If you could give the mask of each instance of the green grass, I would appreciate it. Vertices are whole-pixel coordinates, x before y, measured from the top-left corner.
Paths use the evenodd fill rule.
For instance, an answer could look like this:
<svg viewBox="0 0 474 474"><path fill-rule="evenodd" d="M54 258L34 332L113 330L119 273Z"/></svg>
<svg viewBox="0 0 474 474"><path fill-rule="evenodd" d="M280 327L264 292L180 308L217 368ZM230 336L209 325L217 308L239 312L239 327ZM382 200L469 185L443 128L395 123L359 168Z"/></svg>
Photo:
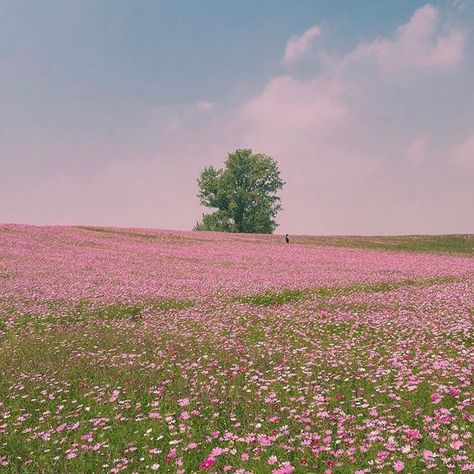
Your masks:
<svg viewBox="0 0 474 474"><path fill-rule="evenodd" d="M153 310L162 312L166 312L174 310L179 311L192 307L195 303L190 300L179 299L161 298L133 304L112 303L98 308L91 307L86 303L79 304L79 314L84 317L90 317L102 319L128 319L135 320L139 319L145 310Z"/></svg>
<svg viewBox="0 0 474 474"><path fill-rule="evenodd" d="M392 251L399 251L429 253L438 253L459 254L474 255L474 234L454 234L452 235L424 235L402 236L346 236L342 237L336 236L321 237L317 236L294 236L290 242L298 244L303 244L357 248L376 249Z"/></svg>
<svg viewBox="0 0 474 474"><path fill-rule="evenodd" d="M112 228L89 226L74 226L74 228L95 233L109 235L118 235L133 238L138 238L146 240L165 240L173 242L207 242L207 240L202 238L185 236L175 233L163 233L143 232L126 228Z"/></svg>
<svg viewBox="0 0 474 474"><path fill-rule="evenodd" d="M230 302L237 302L245 304L260 306L266 306L288 304L316 297L329 298L346 294L362 292L386 292L409 286L429 286L457 281L456 278L448 276L428 279L416 281L411 279L407 279L399 281L386 281L369 284L356 284L343 287L322 287L311 289L285 289L277 291L268 291L261 294L237 296L231 299Z"/></svg>
<svg viewBox="0 0 474 474"><path fill-rule="evenodd" d="M291 237L291 244L296 244L370 249L394 251L429 253L454 254L474 255L474 234L450 234L446 235L418 235L396 236L312 236L296 235ZM74 226L78 229L101 234L113 234L149 240L158 239L165 239L173 241L191 241L202 242L207 240L197 237L184 236L177 234L161 234L147 233L125 228L113 228L86 226ZM236 241L247 243L265 243L270 239L281 242L282 236L273 236L253 234L232 234Z"/></svg>

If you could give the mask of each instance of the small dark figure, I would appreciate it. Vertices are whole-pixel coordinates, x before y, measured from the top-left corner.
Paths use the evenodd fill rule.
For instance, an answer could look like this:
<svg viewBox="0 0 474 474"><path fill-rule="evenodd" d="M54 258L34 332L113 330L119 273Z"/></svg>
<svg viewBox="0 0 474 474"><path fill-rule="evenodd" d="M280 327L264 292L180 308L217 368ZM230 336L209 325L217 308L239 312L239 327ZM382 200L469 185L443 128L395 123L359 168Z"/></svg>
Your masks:
<svg viewBox="0 0 474 474"><path fill-rule="evenodd" d="M285 236L285 242L288 244L290 240L289 241L289 236L287 233Z"/></svg>

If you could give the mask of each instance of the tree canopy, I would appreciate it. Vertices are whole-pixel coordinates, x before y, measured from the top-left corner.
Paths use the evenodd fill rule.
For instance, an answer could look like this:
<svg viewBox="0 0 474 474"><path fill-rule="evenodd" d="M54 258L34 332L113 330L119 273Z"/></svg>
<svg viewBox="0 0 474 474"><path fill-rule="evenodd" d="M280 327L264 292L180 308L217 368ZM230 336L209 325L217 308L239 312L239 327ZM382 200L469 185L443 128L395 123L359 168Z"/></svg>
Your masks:
<svg viewBox="0 0 474 474"><path fill-rule="evenodd" d="M228 155L224 168L218 169L211 166L204 169L198 179L199 192L198 196L202 205L217 210L208 214L203 214L202 222L196 225L195 230L205 230L246 233L272 233L277 227L275 217L281 209L281 199L276 194L285 184L280 177L280 172L276 161L266 154L253 154L251 149L238 149Z"/></svg>

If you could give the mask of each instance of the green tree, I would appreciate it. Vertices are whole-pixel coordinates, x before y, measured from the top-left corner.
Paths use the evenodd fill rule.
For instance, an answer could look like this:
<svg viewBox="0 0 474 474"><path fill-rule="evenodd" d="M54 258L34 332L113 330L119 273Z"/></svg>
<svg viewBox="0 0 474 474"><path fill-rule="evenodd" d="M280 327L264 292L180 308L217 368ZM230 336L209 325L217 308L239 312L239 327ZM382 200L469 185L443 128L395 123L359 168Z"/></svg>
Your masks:
<svg viewBox="0 0 474 474"><path fill-rule="evenodd" d="M204 214L202 221L195 226L195 230L206 230L248 233L272 233L277 226L274 218L281 209L280 198L276 194L285 184L280 178L280 172L276 161L267 155L261 154L253 154L251 149L238 149L234 152L229 154L223 169L216 169L212 166L204 168L198 179L199 192L198 196L202 205L212 208L218 209L210 214Z"/></svg>

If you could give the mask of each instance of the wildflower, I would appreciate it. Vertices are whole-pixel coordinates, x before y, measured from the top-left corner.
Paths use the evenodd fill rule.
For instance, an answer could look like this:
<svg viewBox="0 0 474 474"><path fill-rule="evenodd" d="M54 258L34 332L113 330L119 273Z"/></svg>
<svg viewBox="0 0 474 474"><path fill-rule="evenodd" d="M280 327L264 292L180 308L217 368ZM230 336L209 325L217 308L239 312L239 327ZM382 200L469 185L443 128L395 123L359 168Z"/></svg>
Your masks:
<svg viewBox="0 0 474 474"><path fill-rule="evenodd" d="M175 448L172 448L165 457L166 462L168 462L174 458L177 454L177 452Z"/></svg>
<svg viewBox="0 0 474 474"><path fill-rule="evenodd" d="M264 435L258 435L257 438L258 442L263 446L269 446L272 444L272 440L266 436Z"/></svg>
<svg viewBox="0 0 474 474"><path fill-rule="evenodd" d="M225 450L219 447L214 447L216 448L213 448L209 457L211 458L215 458L221 455L224 451Z"/></svg>
<svg viewBox="0 0 474 474"><path fill-rule="evenodd" d="M437 404L441 402L442 398L442 396L441 395L437 393L433 393L431 396L431 400L432 400L434 404Z"/></svg>
<svg viewBox="0 0 474 474"><path fill-rule="evenodd" d="M200 467L203 469L207 469L211 467L212 467L215 462L216 461L212 458L207 458L207 459L203 461L200 463Z"/></svg>
<svg viewBox="0 0 474 474"><path fill-rule="evenodd" d="M404 463L402 461L398 460L395 463L394 461L393 467L396 472L399 472L403 471L404 467Z"/></svg>
<svg viewBox="0 0 474 474"><path fill-rule="evenodd" d="M408 438L413 439L419 439L421 438L421 434L419 430L417 429L406 429L405 432Z"/></svg>
<svg viewBox="0 0 474 474"><path fill-rule="evenodd" d="M269 457L267 461L268 465L272 465L276 464L278 460L276 456L274 455L273 455Z"/></svg>
<svg viewBox="0 0 474 474"><path fill-rule="evenodd" d="M452 441L454 442L450 443L450 447L455 450L459 450L464 444L462 441L458 440L456 441Z"/></svg>
<svg viewBox="0 0 474 474"><path fill-rule="evenodd" d="M294 471L294 467L289 463L284 463L282 466L276 469L272 470L272 474L290 474Z"/></svg>

